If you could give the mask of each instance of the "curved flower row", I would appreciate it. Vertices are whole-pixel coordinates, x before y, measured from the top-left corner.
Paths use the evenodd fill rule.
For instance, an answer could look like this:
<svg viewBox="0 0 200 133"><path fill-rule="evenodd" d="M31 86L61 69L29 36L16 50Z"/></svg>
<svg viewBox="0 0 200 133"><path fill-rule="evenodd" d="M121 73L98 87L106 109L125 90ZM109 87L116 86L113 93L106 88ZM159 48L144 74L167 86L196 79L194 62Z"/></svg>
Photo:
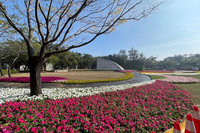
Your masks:
<svg viewBox="0 0 200 133"><path fill-rule="evenodd" d="M159 80L169 82L178 83L193 83L200 82L200 80L195 78L189 77L177 76L167 75L162 75L162 76L167 78L165 79L161 79Z"/></svg>
<svg viewBox="0 0 200 133"><path fill-rule="evenodd" d="M132 70L119 70L119 72L128 73L132 73L134 71Z"/></svg>
<svg viewBox="0 0 200 133"><path fill-rule="evenodd" d="M30 82L30 77L8 77L4 78L0 78L0 81L7 82ZM66 78L62 77L41 77L42 82L45 83L57 81L59 81L68 80Z"/></svg>
<svg viewBox="0 0 200 133"><path fill-rule="evenodd" d="M77 97L93 95L104 92L111 92L119 90L123 90L134 86L139 86L153 83L156 81L149 81L145 82L142 82L134 84L126 84L111 86L94 87L80 88L72 88L68 89L62 88L53 88L55 89L46 88L42 89L43 93L43 94L38 96L34 96L30 97L29 95L30 93L30 89L26 88L0 88L0 93L1 95L0 100L0 104L6 101L23 100L41 100L46 98L57 99L66 98Z"/></svg>
<svg viewBox="0 0 200 133"><path fill-rule="evenodd" d="M10 132L52 132L109 132L107 131L116 132L149 132L153 130L160 131L164 131L172 126L171 121L182 119L184 115L191 107L191 103L190 94L184 90L180 90L174 85L166 82L156 81L155 83L143 86L112 92L103 93L95 95L76 98L69 98L53 100L51 99L35 101L11 102L5 102L4 104L0 104L0 127Z"/></svg>
<svg viewBox="0 0 200 133"><path fill-rule="evenodd" d="M145 70L143 71L139 71L142 73L174 73L174 71L170 71L158 70Z"/></svg>

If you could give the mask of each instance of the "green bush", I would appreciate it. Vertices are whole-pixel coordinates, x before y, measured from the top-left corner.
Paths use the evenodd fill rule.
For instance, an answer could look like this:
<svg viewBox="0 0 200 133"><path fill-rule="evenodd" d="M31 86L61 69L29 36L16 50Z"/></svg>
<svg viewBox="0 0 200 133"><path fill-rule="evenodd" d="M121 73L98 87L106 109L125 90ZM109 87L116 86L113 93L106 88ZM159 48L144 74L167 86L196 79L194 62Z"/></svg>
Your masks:
<svg viewBox="0 0 200 133"><path fill-rule="evenodd" d="M11 70L11 74L18 73L18 71L16 70ZM4 74L8 74L8 70L4 70L6 69L2 70Z"/></svg>
<svg viewBox="0 0 200 133"><path fill-rule="evenodd" d="M64 83L68 84L79 84L94 83L109 82L118 81L127 80L132 78L135 76L131 73L125 73L125 76L124 76L120 78L109 79L95 80L69 80Z"/></svg>

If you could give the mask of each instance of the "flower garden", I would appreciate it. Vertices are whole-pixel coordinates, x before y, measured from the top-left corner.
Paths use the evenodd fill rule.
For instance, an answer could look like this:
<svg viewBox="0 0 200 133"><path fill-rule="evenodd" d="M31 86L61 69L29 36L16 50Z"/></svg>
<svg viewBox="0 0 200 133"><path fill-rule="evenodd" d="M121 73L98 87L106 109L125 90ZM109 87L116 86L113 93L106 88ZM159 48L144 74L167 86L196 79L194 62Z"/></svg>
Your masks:
<svg viewBox="0 0 200 133"><path fill-rule="evenodd" d="M138 83L96 87L76 88L64 89L66 88L43 88L43 95L29 97L30 90L26 88L0 88L1 97L0 98L0 132L6 133L21 132L31 132L35 133L40 132L49 133L58 132L134 132L149 132L154 131L159 132L163 132L171 128L175 121L182 122L187 113L191 110L193 103L192 94L180 88L175 84L171 83L195 83L200 82L199 79L188 77L171 75L172 71L167 74L163 74L160 70L158 76L165 78ZM1 81L13 82L29 82L30 78L24 77L18 78L0 78ZM58 77L42 77L42 82L51 82L66 81L66 78ZM129 79L134 75L129 75L129 71L123 71Z"/></svg>
<svg viewBox="0 0 200 133"><path fill-rule="evenodd" d="M183 72L181 73L176 73L172 71L152 71L148 70L150 71L145 71L141 72L141 73L152 76L153 78L155 74L156 75L155 78L158 77L156 78L161 78L158 80L174 83L196 83L200 82L200 79L198 79L190 77L186 77L184 76L195 75L199 75L198 72L188 73Z"/></svg>
<svg viewBox="0 0 200 133"><path fill-rule="evenodd" d="M177 83L195 83L200 82L200 80L195 78L189 77L177 76L167 75L162 75L162 76L167 78L165 79L160 79L160 80L168 82Z"/></svg>
<svg viewBox="0 0 200 133"><path fill-rule="evenodd" d="M117 91L106 92L93 95L78 97L53 99L46 97L42 100L29 100L11 101L0 104L0 124L1 132L66 132L110 132L108 131L117 132L139 132L160 131L164 131L172 127L173 121L182 119L191 108L191 94L183 90L178 89L177 86L170 83L159 81L149 84L128 89L125 89L127 86Z"/></svg>
<svg viewBox="0 0 200 133"><path fill-rule="evenodd" d="M43 83L58 82L68 84L79 84L96 83L109 82L120 81L127 80L133 78L134 76L131 72L133 71L131 70L125 70L121 71L118 71L118 72L126 74L124 76L116 78L106 79L90 80L68 80L67 78L63 77L41 77L42 84ZM2 77L4 78L0 78L0 82L14 82L25 83L29 83L30 81L30 77Z"/></svg>

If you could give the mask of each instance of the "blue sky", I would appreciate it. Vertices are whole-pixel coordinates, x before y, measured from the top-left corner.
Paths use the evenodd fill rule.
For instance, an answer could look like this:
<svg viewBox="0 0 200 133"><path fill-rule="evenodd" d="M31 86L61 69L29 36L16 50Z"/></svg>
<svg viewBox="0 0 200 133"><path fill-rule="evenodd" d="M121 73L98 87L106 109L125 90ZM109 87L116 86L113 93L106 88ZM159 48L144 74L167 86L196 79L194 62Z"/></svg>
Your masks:
<svg viewBox="0 0 200 133"><path fill-rule="evenodd" d="M128 50L132 48L139 50L139 52L144 53L146 57L153 56L160 60L165 58L165 57L182 54L193 54L200 53L200 0L166 0L154 13L147 17L139 21L131 21L124 24L120 26L113 32L99 37L93 42L86 46L73 50L73 51L90 54L94 56L102 56L111 54L118 53L120 49Z"/></svg>

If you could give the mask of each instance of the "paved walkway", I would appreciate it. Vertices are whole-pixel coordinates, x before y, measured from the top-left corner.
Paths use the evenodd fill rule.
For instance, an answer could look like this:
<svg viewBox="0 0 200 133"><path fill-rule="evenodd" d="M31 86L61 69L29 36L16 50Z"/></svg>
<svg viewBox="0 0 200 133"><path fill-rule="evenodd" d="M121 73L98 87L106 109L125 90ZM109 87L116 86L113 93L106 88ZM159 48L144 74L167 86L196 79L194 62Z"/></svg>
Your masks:
<svg viewBox="0 0 200 133"><path fill-rule="evenodd" d="M44 83L42 84L42 88L80 88L91 87L108 86L116 85L127 84L139 83L140 82L149 81L151 80L148 76L140 74L140 73L135 71L133 72L134 76L133 78L128 80L115 82L98 83L82 84L71 84L55 83ZM9 87L9 88L13 87L22 88L29 88L29 83L21 83L5 82L0 82L0 89L1 87L4 88Z"/></svg>

